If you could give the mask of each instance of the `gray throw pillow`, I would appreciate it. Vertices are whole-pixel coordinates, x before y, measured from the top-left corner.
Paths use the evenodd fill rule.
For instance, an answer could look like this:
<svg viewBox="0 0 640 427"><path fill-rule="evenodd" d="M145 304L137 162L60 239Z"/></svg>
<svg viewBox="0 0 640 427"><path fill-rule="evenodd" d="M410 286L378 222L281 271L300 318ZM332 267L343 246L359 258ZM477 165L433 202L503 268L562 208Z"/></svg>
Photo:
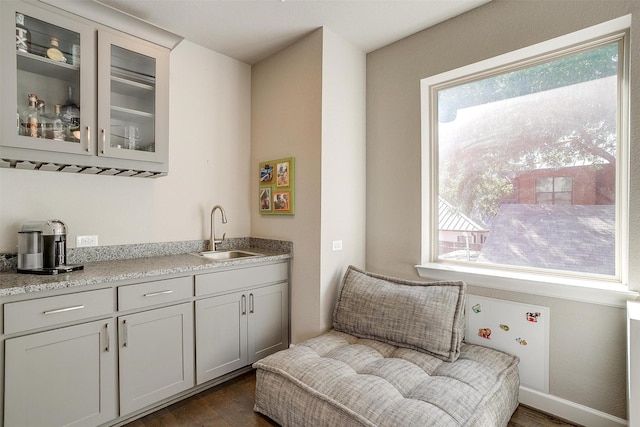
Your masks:
<svg viewBox="0 0 640 427"><path fill-rule="evenodd" d="M333 317L333 325L334 329L362 338L374 339L398 346L426 352L443 360L453 362L458 358L464 333L464 307L466 287L465 282L427 282L402 280L360 270L350 265L343 279Z"/></svg>

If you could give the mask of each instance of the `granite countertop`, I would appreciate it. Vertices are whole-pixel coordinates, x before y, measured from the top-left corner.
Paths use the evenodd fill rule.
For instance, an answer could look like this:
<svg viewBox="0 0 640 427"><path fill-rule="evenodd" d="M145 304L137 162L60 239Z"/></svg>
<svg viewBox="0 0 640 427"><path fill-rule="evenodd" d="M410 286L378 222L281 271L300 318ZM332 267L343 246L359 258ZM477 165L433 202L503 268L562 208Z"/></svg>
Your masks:
<svg viewBox="0 0 640 427"><path fill-rule="evenodd" d="M91 285L125 280L145 278L156 278L160 276L179 273L203 273L224 267L246 265L288 259L292 257L291 252L277 246L266 249L264 244L254 246L244 245L240 249L259 253L265 256L242 258L221 261L209 259L189 253L169 254L122 259L111 259L83 262L84 269L64 274L50 275L18 274L15 270L0 272L0 297L5 296Z"/></svg>

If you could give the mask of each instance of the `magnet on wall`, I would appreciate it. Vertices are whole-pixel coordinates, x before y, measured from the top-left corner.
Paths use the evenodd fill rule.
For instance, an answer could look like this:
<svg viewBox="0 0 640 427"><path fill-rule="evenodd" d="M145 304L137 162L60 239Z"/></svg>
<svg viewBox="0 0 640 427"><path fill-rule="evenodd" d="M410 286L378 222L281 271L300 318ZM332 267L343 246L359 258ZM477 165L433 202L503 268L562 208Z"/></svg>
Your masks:
<svg viewBox="0 0 640 427"><path fill-rule="evenodd" d="M480 313L481 311L481 305L479 304L474 304L476 305L472 306L472 311L473 309L474 313Z"/></svg>
<svg viewBox="0 0 640 427"><path fill-rule="evenodd" d="M490 328L480 328L478 331L478 336L485 339L491 339L490 337L492 332Z"/></svg>
<svg viewBox="0 0 640 427"><path fill-rule="evenodd" d="M539 318L541 314L540 312L527 312L526 315L526 317L528 321L533 323L537 323Z"/></svg>
<svg viewBox="0 0 640 427"><path fill-rule="evenodd" d="M510 328L509 327L507 324L501 324L499 325L502 330L506 332L509 331Z"/></svg>

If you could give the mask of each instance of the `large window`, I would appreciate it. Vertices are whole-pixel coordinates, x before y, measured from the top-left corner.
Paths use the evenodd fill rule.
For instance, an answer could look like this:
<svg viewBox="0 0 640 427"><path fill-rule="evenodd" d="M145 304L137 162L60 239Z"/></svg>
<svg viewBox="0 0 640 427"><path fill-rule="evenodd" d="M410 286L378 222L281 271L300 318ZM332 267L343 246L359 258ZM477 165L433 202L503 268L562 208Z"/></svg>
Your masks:
<svg viewBox="0 0 640 427"><path fill-rule="evenodd" d="M598 37L587 31L516 53L423 80L422 84L425 163L425 234L426 262L544 275L556 274L617 282L623 280L622 259L626 243L627 169L625 165L629 146L627 132L626 61L627 31L623 28L613 31L603 23Z"/></svg>

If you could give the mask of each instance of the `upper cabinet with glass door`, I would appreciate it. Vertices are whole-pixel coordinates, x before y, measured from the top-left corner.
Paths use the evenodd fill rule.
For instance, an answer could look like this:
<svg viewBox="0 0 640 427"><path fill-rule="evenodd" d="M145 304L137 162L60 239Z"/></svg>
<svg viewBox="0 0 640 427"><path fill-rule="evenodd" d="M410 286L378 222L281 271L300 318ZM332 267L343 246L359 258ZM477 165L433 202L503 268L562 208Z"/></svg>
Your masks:
<svg viewBox="0 0 640 427"><path fill-rule="evenodd" d="M98 35L98 74L99 78L98 99L99 155L109 157L158 162L166 162L168 136L166 124L168 120L168 57L166 50L155 45L108 32L101 31Z"/></svg>
<svg viewBox="0 0 640 427"><path fill-rule="evenodd" d="M168 147L169 49L53 8L14 0L1 0L0 71L3 93L0 103L0 166L114 175L159 176L168 173Z"/></svg>
<svg viewBox="0 0 640 427"><path fill-rule="evenodd" d="M95 61L93 61L95 41L95 29L58 15L45 12L28 4L13 2L3 2L2 18L4 27L15 28L15 38L2 37L2 84L3 88L2 113L3 132L2 145L37 150L91 155L91 130L94 126L96 106L92 96L95 92Z"/></svg>

